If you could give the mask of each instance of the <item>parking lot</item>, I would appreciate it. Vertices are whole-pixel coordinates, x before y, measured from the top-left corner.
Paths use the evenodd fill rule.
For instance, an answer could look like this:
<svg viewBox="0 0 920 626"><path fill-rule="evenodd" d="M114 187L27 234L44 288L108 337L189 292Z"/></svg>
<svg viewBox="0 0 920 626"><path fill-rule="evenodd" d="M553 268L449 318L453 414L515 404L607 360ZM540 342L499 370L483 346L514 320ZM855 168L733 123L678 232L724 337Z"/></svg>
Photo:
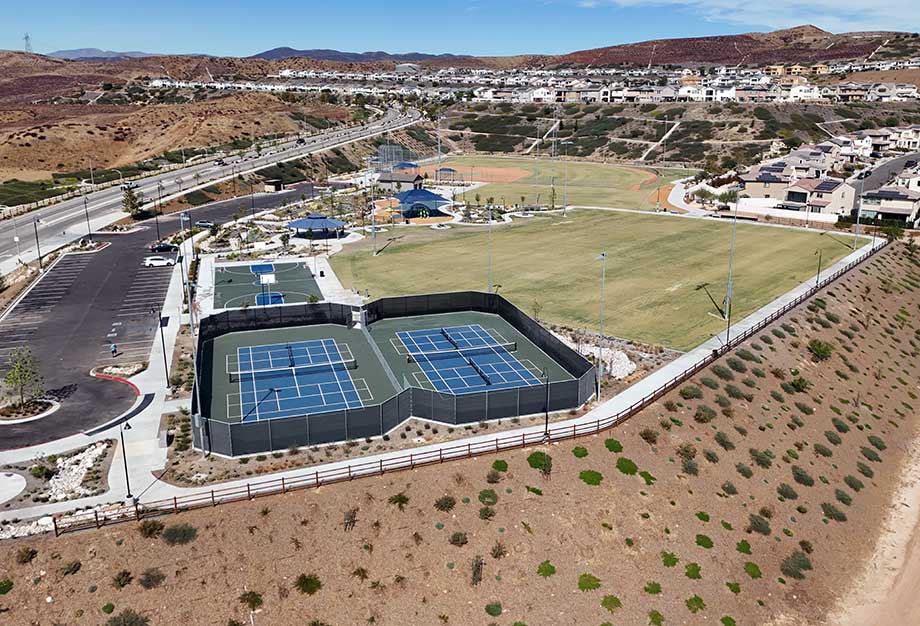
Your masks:
<svg viewBox="0 0 920 626"><path fill-rule="evenodd" d="M145 360L150 352L151 344L158 327L158 316L168 290L174 267L142 267L138 269L130 286L121 299L119 307L111 318L111 328L104 338L100 338L97 359L99 365L137 363ZM114 343L118 350L114 359L111 354L110 347ZM168 316L171 312L164 312L163 316Z"/></svg>

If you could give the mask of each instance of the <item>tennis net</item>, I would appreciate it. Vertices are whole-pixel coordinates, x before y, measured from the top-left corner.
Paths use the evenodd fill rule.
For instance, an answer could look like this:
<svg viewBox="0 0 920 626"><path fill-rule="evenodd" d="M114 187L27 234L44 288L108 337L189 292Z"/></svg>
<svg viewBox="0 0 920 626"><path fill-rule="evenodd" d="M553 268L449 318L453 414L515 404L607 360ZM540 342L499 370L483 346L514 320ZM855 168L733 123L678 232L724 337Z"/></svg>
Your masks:
<svg viewBox="0 0 920 626"><path fill-rule="evenodd" d="M435 360L457 358L466 358L471 356L482 355L497 353L499 354L513 352L517 350L517 342L515 342L465 348L459 348L455 350L443 350L437 351L409 353L407 356L407 362L412 363L422 363Z"/></svg>
<svg viewBox="0 0 920 626"><path fill-rule="evenodd" d="M444 328L440 328L440 332L450 344L459 349L459 345L457 343L447 332Z"/></svg>
<svg viewBox="0 0 920 626"><path fill-rule="evenodd" d="M350 370L357 369L358 365L356 358L344 360L276 368L261 369L257 368L241 368L228 370L229 382L239 382L244 379L262 379L323 372L337 370Z"/></svg>

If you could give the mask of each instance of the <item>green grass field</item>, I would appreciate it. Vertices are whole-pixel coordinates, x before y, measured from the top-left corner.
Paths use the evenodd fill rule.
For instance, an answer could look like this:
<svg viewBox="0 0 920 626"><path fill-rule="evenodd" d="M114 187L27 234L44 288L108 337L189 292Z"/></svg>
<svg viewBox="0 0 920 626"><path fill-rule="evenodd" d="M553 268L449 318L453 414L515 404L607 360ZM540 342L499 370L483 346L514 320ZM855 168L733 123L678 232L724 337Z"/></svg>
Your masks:
<svg viewBox="0 0 920 626"><path fill-rule="evenodd" d="M490 196L500 203L503 196L506 204L517 204L525 196L525 204L538 204L549 205L552 189L553 172L555 172L555 206L562 206L566 166L568 170L568 181L566 198L569 205L580 205L640 209L655 209L654 193L657 187L693 173L686 170L641 169L585 162L570 162L567 166L561 161L556 161L555 166L548 160L496 158L457 157L445 161L443 166L457 169L464 180L474 180L488 183L467 195L469 201L473 201L472 194L479 193L483 201ZM526 170L530 175L510 183L489 183L490 172L488 168L512 168Z"/></svg>
<svg viewBox="0 0 920 626"><path fill-rule="evenodd" d="M540 320L596 331L599 308L600 262L594 260L603 249L608 251L606 292L605 333L685 350L693 347L725 328L707 295L695 287L704 282L718 302L724 297L731 224L664 216L578 210L565 217L538 216L493 229L493 279L500 292L530 315L535 301L541 305ZM369 290L372 297L472 289L487 290L488 231L481 227L454 227L447 231L416 228L394 229L377 239L380 246L393 239L376 259L370 255L371 242L364 241L331 258L333 267L343 284ZM733 312L737 321L815 274L817 263L816 250L822 249L825 268L849 252L840 238L785 229L739 224L735 256Z"/></svg>

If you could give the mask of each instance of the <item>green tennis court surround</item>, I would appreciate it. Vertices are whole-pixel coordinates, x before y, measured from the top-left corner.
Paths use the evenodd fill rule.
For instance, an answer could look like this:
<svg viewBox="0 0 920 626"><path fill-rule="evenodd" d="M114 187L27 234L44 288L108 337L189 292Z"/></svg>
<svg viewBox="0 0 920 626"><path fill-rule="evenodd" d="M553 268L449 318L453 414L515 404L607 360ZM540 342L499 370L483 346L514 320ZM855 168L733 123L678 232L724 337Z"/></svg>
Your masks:
<svg viewBox="0 0 920 626"><path fill-rule="evenodd" d="M214 265L214 309L223 309L303 303L322 300L323 296L314 278L308 261L292 262L224 263Z"/></svg>

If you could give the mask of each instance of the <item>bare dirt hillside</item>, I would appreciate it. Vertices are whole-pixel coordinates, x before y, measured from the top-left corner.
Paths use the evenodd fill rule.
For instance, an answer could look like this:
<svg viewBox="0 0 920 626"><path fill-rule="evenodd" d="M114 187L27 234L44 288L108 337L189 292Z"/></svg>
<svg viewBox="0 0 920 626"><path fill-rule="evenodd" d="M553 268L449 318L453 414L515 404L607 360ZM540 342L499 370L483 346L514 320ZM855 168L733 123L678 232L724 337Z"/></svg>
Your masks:
<svg viewBox="0 0 920 626"><path fill-rule="evenodd" d="M599 436L322 487L159 518L168 528L128 524L70 535L13 541L0 546L0 577L5 624L115 624L310 624L451 625L716 624L736 626L825 624L826 613L859 575L861 564L901 567L875 560L874 547L909 459L908 448L917 435L920 262L899 243L852 272L651 407ZM887 588L869 586L867 594L884 598ZM354 529L343 527L353 511Z"/></svg>
<svg viewBox="0 0 920 626"><path fill-rule="evenodd" d="M920 86L920 69L905 69L903 70L877 71L857 72L847 75L834 82L848 82L850 81L872 83L906 83Z"/></svg>
<svg viewBox="0 0 920 626"><path fill-rule="evenodd" d="M0 111L0 180L11 178L30 179L48 178L52 172L64 172L84 169L92 165L97 168L123 165L154 157L175 149L221 145L239 139L254 139L271 134L295 132L305 127L291 116L298 113L337 122L348 120L349 112L343 107L316 103L304 104L284 102L273 95L250 93L184 104L140 107L39 105Z"/></svg>

